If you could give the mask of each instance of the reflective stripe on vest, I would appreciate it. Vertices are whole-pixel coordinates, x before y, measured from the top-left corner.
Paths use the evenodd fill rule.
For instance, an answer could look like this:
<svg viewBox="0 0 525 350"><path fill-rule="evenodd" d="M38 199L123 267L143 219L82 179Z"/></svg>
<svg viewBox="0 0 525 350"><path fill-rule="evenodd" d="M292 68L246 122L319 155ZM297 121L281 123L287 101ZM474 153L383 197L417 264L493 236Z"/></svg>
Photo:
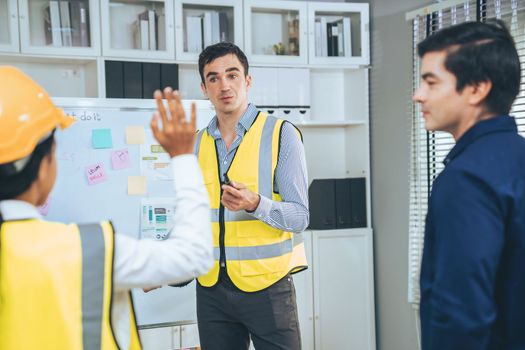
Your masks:
<svg viewBox="0 0 525 350"><path fill-rule="evenodd" d="M307 267L302 235L283 231L270 226L244 211L233 212L220 205L220 181L217 151L214 138L204 129L198 133L195 150L199 160L210 199L215 263L211 270L205 275L199 278L199 283L207 288L217 283L219 272L219 262L221 257L220 236L224 234L224 250L227 271L230 278L239 289L249 292L260 290L271 285L290 272L296 272ZM259 113L253 124L245 134L228 171L229 178L233 181L243 183L252 191L275 201L281 201L279 194L274 192L274 174L277 163L281 129L283 121ZM225 232L221 232L221 222Z"/></svg>
<svg viewBox="0 0 525 350"><path fill-rule="evenodd" d="M83 339L84 349L101 349L101 344L102 321L105 263L105 243L102 229L99 224L85 224L78 226L80 234L82 251L82 309Z"/></svg>

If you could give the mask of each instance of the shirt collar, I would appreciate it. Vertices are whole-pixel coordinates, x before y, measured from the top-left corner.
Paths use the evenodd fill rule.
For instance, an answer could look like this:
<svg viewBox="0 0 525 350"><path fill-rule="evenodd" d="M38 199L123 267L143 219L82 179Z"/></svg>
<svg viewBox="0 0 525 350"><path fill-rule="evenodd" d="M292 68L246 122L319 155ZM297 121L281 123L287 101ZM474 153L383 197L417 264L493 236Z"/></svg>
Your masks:
<svg viewBox="0 0 525 350"><path fill-rule="evenodd" d="M34 219L40 219L42 218L36 207L29 203L24 201L16 200L5 200L0 202L0 210L2 217L4 221L11 220Z"/></svg>
<svg viewBox="0 0 525 350"><path fill-rule="evenodd" d="M258 114L258 110L253 104L249 103L247 108L241 117L237 125L236 130L238 135L242 136L245 132L249 130L255 119ZM221 135L218 126L218 120L216 114L210 122L208 126L208 133L215 139L221 139Z"/></svg>
<svg viewBox="0 0 525 350"><path fill-rule="evenodd" d="M477 123L465 132L456 143L443 162L446 166L452 159L456 157L471 144L478 139L488 134L499 132L517 132L517 126L514 118L507 115L501 115Z"/></svg>

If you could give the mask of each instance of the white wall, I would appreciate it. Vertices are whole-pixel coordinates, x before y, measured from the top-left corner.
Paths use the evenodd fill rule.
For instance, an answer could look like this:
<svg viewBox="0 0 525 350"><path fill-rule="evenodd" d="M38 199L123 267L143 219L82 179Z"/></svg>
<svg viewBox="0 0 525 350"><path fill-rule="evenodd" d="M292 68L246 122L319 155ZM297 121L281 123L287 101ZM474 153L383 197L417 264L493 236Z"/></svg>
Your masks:
<svg viewBox="0 0 525 350"><path fill-rule="evenodd" d="M412 46L411 23L405 21L405 12L428 5L433 2L416 0L372 0L371 5L371 48L372 66L370 83L371 120L372 224L374 231L374 242L377 344L379 350L417 350L418 346L414 311L407 302L408 278L408 225L410 137L409 126L411 109L412 61Z"/></svg>

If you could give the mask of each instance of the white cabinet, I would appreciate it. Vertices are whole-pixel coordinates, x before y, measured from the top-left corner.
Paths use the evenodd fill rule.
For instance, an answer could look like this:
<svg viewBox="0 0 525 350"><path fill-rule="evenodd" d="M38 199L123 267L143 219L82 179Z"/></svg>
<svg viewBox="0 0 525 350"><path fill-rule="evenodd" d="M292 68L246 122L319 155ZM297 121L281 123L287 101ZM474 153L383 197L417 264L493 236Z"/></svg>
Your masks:
<svg viewBox="0 0 525 350"><path fill-rule="evenodd" d="M18 13L17 4L16 0L0 0L0 51L9 52L16 52L19 50L18 29Z"/></svg>
<svg viewBox="0 0 525 350"><path fill-rule="evenodd" d="M293 279L296 292L296 299L299 321L302 344L302 350L315 350L314 335L314 315L313 270L314 268L312 254L312 232L310 231L303 232L305 245L306 257L309 264L309 268L299 273L293 275Z"/></svg>
<svg viewBox="0 0 525 350"><path fill-rule="evenodd" d="M308 2L308 9L309 37L309 63L321 65L340 65L369 65L369 5L365 3L342 3Z"/></svg>
<svg viewBox="0 0 525 350"><path fill-rule="evenodd" d="M242 0L175 0L175 6L176 26L175 31L176 53L176 57L178 61L196 63L199 55L203 48L214 43L221 41L233 42L242 49L243 45L242 20Z"/></svg>
<svg viewBox="0 0 525 350"><path fill-rule="evenodd" d="M306 247L310 261L310 269L294 276L303 345L304 350L336 349L345 350L375 350L373 272L372 245L372 233L370 229L349 229L345 230L313 231L304 232Z"/></svg>
<svg viewBox="0 0 525 350"><path fill-rule="evenodd" d="M183 350L199 349L199 337L198 328L196 323L186 324L171 324L160 324L152 325L139 329L139 334L142 346L144 350Z"/></svg>
<svg viewBox="0 0 525 350"><path fill-rule="evenodd" d="M191 348L196 347L200 345L199 337L198 328L197 324L186 324L188 325L183 325L179 328L181 329L180 346L183 349Z"/></svg>
<svg viewBox="0 0 525 350"><path fill-rule="evenodd" d="M19 11L20 47L22 53L33 54L63 56L95 56L100 54L100 42L99 1L93 0L74 1L40 0L18 0Z"/></svg>
<svg viewBox="0 0 525 350"><path fill-rule="evenodd" d="M173 328L177 328L177 332L179 328L177 325L176 327L163 327L143 329L139 330L140 339L144 350L170 350L174 349L173 344Z"/></svg>
<svg viewBox="0 0 525 350"><path fill-rule="evenodd" d="M252 77L252 86L249 92L249 100L259 108L270 115L277 116L298 124L302 123L310 119L310 70L307 68L288 68L252 67L249 72Z"/></svg>
<svg viewBox="0 0 525 350"><path fill-rule="evenodd" d="M277 64L306 64L308 60L307 43L307 3L292 1L282 1L248 0L244 2L245 20L245 50L250 62Z"/></svg>
<svg viewBox="0 0 525 350"><path fill-rule="evenodd" d="M105 56L148 59L174 59L174 14L173 1L168 0L148 1L120 0L101 0L101 10L102 28L106 29L102 31L103 52Z"/></svg>

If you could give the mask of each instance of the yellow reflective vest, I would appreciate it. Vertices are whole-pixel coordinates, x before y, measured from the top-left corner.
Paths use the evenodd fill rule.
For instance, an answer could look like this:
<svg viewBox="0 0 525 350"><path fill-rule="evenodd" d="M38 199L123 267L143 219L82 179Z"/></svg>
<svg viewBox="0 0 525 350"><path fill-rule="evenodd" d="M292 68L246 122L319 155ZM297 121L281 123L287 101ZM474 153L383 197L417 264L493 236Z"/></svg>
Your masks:
<svg viewBox="0 0 525 350"><path fill-rule="evenodd" d="M258 291L267 288L289 273L295 273L307 268L307 264L302 235L284 231L270 226L244 211L233 212L225 208L220 202L222 193L217 150L215 146L215 141L205 128L197 135L196 150L210 200L215 261L211 271L197 279L203 287L211 287L217 283L221 264L225 264L228 275L234 284L241 290L248 292ZM245 134L227 173L231 180L245 184L249 190L276 201L282 201L280 195L274 191L274 175L278 158L281 128L284 121L259 112L253 124Z"/></svg>
<svg viewBox="0 0 525 350"><path fill-rule="evenodd" d="M119 349L117 344L110 321L114 243L113 229L109 222L83 225L68 225L34 219L3 222L0 228L0 350L28 350L41 349L64 350ZM140 349L140 345L130 296L130 350Z"/></svg>

